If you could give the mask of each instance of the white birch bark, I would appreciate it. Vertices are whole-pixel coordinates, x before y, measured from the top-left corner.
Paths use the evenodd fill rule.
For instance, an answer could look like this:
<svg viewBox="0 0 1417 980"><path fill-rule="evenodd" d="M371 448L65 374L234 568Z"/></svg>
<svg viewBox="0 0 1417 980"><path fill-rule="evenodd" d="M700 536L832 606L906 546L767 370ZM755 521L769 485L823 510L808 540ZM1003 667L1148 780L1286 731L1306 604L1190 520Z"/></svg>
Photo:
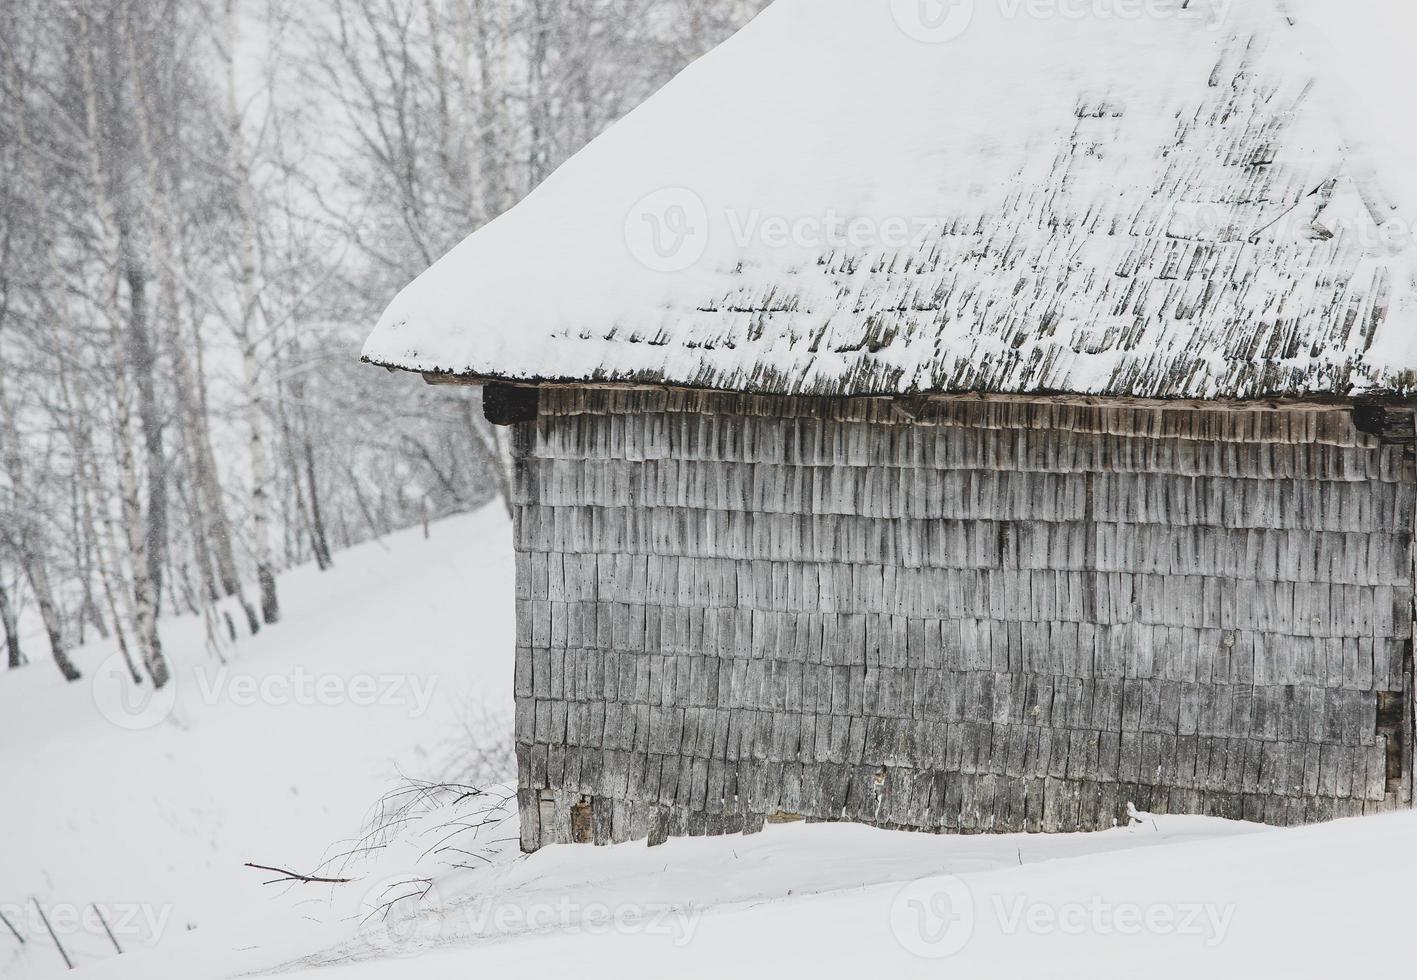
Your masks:
<svg viewBox="0 0 1417 980"><path fill-rule="evenodd" d="M87 10L79 10L81 74L89 175L98 225L99 244L104 266L103 311L108 326L115 401L113 441L120 481L120 497L133 583L136 637L144 667L155 687L162 688L171 677L162 650L156 619L156 592L151 578L136 459L132 442L131 395L125 364L125 348L120 293L122 258L117 216L105 178L91 22Z"/></svg>
<svg viewBox="0 0 1417 980"><path fill-rule="evenodd" d="M0 365L0 460L10 481L15 511L10 520L0 527L0 538L14 555L31 586L56 665L66 680L73 682L82 678L69 655L62 623L49 576L43 538L37 523L40 506L31 492L25 464L25 450L14 409L5 386L5 369ZM23 106L18 106L15 112L18 153L18 182L25 190L33 187L30 163L31 151ZM0 294L0 330L4 327L10 311L9 282L0 277L4 287ZM10 64L13 91L18 95L22 90L17 66ZM8 262L12 254L8 223L1 262ZM17 645L11 652L12 658L18 651Z"/></svg>
<svg viewBox="0 0 1417 980"><path fill-rule="evenodd" d="M21 436L13 408L5 388L3 371L0 371L0 453L16 499L15 523L2 529L5 542L15 555L31 586L56 665L66 680L73 682L81 679L81 674L71 660L65 639L63 627L43 551L43 542L31 516L38 508L29 491Z"/></svg>
<svg viewBox="0 0 1417 980"><path fill-rule="evenodd" d="M21 649L16 610L5 582L0 578L0 632L3 632L7 655L7 665L9 669L16 669L28 663Z"/></svg>
<svg viewBox="0 0 1417 980"><path fill-rule="evenodd" d="M134 684L143 682L128 641L128 634L138 619L133 594L123 582L121 552L110 511L103 490L103 482L98 467L92 428L93 413L82 388L71 384L67 370L61 361L58 372L61 399L72 420L69 436L76 457L81 509L85 521L94 529L98 569L106 603L113 618L117 642ZM125 631L124 622L130 625Z"/></svg>
<svg viewBox="0 0 1417 980"><path fill-rule="evenodd" d="M178 224L172 211L172 188L154 145L152 116L154 109L143 81L143 63L130 18L125 26L131 79L135 97L135 118L139 149L143 159L151 216L151 244L157 267L160 315L167 326L178 404L178 420L195 481L194 522L191 533L202 538L198 557L213 550L224 595L236 598L244 611L251 634L259 631L260 621L244 594L231 545L231 532L206 419L198 397L199 387L183 333L179 283ZM211 567L202 559L201 576L205 585L211 577Z"/></svg>
<svg viewBox="0 0 1417 980"><path fill-rule="evenodd" d="M261 292L258 231L251 170L245 144L237 84L235 53L238 40L236 0L225 0L225 57L229 162L239 218L240 233L238 285L240 306L235 330L240 350L248 431L253 529L253 553L257 567L262 618L267 625L279 620L279 606L271 554L271 462L265 432L266 402L262 384L259 356L265 321Z"/></svg>

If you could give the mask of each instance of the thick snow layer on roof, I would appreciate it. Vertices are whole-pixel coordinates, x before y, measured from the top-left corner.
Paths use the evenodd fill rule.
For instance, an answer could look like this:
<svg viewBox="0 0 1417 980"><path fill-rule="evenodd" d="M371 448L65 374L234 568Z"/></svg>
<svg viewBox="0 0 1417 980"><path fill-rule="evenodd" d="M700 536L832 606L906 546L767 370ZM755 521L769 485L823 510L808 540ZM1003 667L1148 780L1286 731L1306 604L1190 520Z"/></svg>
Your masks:
<svg viewBox="0 0 1417 980"><path fill-rule="evenodd" d="M426 372L507 379L659 383L781 393L1060 392L1166 398L1237 398L1417 392L1417 174L1412 133L1393 132L1417 95L1412 67L1375 52L1401 40L1392 25L1414 20L1403 0L1038 0L782 0L571 160L517 207L466 240L397 297L364 350L369 361Z"/></svg>

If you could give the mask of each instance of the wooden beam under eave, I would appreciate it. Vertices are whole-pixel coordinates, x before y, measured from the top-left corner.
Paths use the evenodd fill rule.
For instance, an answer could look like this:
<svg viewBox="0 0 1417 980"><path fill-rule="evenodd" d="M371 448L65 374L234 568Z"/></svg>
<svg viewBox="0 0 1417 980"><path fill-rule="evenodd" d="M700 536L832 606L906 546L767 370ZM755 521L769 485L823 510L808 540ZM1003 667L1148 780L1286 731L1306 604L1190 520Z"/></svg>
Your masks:
<svg viewBox="0 0 1417 980"><path fill-rule="evenodd" d="M593 390L714 392L765 397L821 398L831 400L873 400L894 402L905 415L929 402L1016 404L1053 403L1082 407L1245 412L1250 411L1329 411L1353 409L1360 405L1379 405L1391 411L1417 411L1417 398L1395 396L1374 398L1361 396L1262 397L1251 399L1174 399L1117 395L1073 394L1051 392L1021 393L938 392L910 395L884 393L843 395L788 394L769 392L737 391L706 386L625 382L550 380L508 381L495 377L443 374L424 372L421 376L428 385L450 387L473 387L495 385L543 389L574 388Z"/></svg>
<svg viewBox="0 0 1417 980"><path fill-rule="evenodd" d="M427 385L442 387L482 387L482 405L484 417L495 426L504 427L535 420L539 410L539 386L510 384L494 380L465 376L425 372L421 375Z"/></svg>
<svg viewBox="0 0 1417 980"><path fill-rule="evenodd" d="M1379 439L1384 445L1417 446L1417 416L1411 406L1392 406L1381 403L1359 403L1353 410L1354 425L1359 431Z"/></svg>
<svg viewBox="0 0 1417 980"><path fill-rule="evenodd" d="M442 387L478 387L484 384L483 380L464 376L425 372L421 375L426 385Z"/></svg>

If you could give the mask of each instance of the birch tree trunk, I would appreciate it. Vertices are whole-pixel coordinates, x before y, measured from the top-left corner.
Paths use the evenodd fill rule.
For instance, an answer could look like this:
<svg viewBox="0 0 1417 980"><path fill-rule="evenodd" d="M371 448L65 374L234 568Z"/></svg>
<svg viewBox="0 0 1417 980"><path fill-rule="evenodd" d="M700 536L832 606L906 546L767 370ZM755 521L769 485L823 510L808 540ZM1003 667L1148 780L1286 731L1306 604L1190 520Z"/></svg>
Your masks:
<svg viewBox="0 0 1417 980"><path fill-rule="evenodd" d="M103 138L100 126L90 18L86 8L79 11L81 73L89 175L98 223L99 242L104 268L103 309L108 325L115 405L113 440L120 479L120 497L132 575L137 638L145 670L156 688L163 688L170 678L156 623L156 596L151 577L136 460L132 445L131 403L120 297L123 263L118 218L109 193L102 154Z"/></svg>
<svg viewBox="0 0 1417 980"><path fill-rule="evenodd" d="M147 482L147 510L144 530L148 571L153 595L154 615L161 610L168 534L168 479L163 432L163 423L156 393L155 372L155 350L151 335L147 306L147 273L134 258L130 250L125 250L125 276L129 286L128 362L137 386L139 419L144 445Z"/></svg>
<svg viewBox="0 0 1417 980"><path fill-rule="evenodd" d="M82 674L73 663L64 640L62 622L44 561L35 551L32 543L21 547L20 560L36 598L43 625L57 666L66 680L72 683L82 679Z"/></svg>
<svg viewBox="0 0 1417 980"><path fill-rule="evenodd" d="M10 482L15 512L5 526L0 526L0 536L16 558L34 593L55 662L65 679L72 683L82 677L70 658L65 642L62 623L49 578L41 535L35 525L35 516L39 511L38 502L30 490L24 460L24 449L18 423L5 386L5 371L0 366L0 458ZM5 325L9 304L8 283L0 297L0 329ZM18 636L13 626L6 623L7 643L12 642L11 657L18 656Z"/></svg>
<svg viewBox="0 0 1417 980"><path fill-rule="evenodd" d="M0 628L4 631L8 668L13 669L26 665L27 662L21 650L16 611L12 600L3 580L0 580Z"/></svg>
<svg viewBox="0 0 1417 980"><path fill-rule="evenodd" d="M0 437L0 450L16 501L16 526L4 529L6 542L14 553L29 582L34 594L55 662L65 679L71 682L78 681L82 676L71 660L65 643L62 622L51 585L40 538L31 516L37 509L28 488L22 444L17 422L5 388L3 372L0 372Z"/></svg>
<svg viewBox="0 0 1417 980"><path fill-rule="evenodd" d="M142 62L131 17L126 24L131 79L135 97L135 121L147 179L147 199L152 202L152 246L158 269L159 308L167 327L168 347L172 361L179 420L195 485L193 496L195 522L191 530L204 584L210 584L211 572L208 550L215 559L223 596L236 598L243 609L251 635L258 633L262 623L244 594L232 544L232 534L207 422L204 389L199 380L201 341L195 322L191 338L198 353L199 365L194 369L182 327L182 305L179 298L179 269L191 279L178 244L177 224L171 208L172 185L158 156L153 136L155 107L143 82ZM165 519L166 494L162 498Z"/></svg>
<svg viewBox="0 0 1417 980"><path fill-rule="evenodd" d="M239 281L240 303L236 333L240 348L248 430L253 526L253 547L261 598L262 619L269 625L279 621L279 607L270 544L271 502L271 465L264 430L266 412L258 350L265 328L259 274L259 245L251 171L244 144L242 118L238 100L235 55L237 40L236 0L225 0L226 38L225 54L227 81L228 147L240 227Z"/></svg>
<svg viewBox="0 0 1417 980"><path fill-rule="evenodd" d="M245 597L233 544L233 532L207 421L208 417L203 356L204 343L194 318L193 330L186 337L179 326L175 328L175 338L171 346L180 408L183 417L194 469L195 492L206 520L204 530L214 558L223 596L237 598L245 616L249 633L253 636L261 630L261 621L256 609ZM188 357L185 345L187 337L192 341L195 360ZM191 280L184 251L180 256L185 277ZM188 302L188 307L195 310L195 303Z"/></svg>
<svg viewBox="0 0 1417 980"><path fill-rule="evenodd" d="M57 373L62 402L72 422L68 436L77 460L76 482L79 486L81 514L86 525L93 530L98 557L97 566L106 604L113 619L115 636L133 682L141 685L142 677L135 660L123 624L126 620L135 631L137 618L133 594L122 580L120 551L98 469L91 423L92 413L81 386L77 388L70 383L67 369L61 360Z"/></svg>
<svg viewBox="0 0 1417 980"><path fill-rule="evenodd" d="M66 680L72 683L82 677L71 658L64 640L64 630L45 563L43 538L35 525L40 508L30 489L19 425L6 388L4 367L0 364L0 460L9 478L16 511L9 527L0 526L0 535L13 552L33 591L55 663ZM14 63L9 63L16 97L16 130L18 183L31 195L37 190L31 158L31 149L23 104L23 81ZM0 275L0 332L10 315L10 282ZM0 270L9 263L11 254L11 222L7 221L3 253L0 257ZM18 644L18 634L7 625L6 633Z"/></svg>
<svg viewBox="0 0 1417 980"><path fill-rule="evenodd" d="M278 381L277 385L275 409L289 486L288 493L284 499L286 513L282 516L286 530L286 561L290 566L302 562L304 553L303 542L307 534L311 540L311 549L314 553L321 572L326 569L313 542L312 523L305 498L305 488L300 476L300 466L297 457L296 441L290 419L288 399L285 394L285 386ZM289 504L293 497L293 509Z"/></svg>
<svg viewBox="0 0 1417 980"><path fill-rule="evenodd" d="M307 420L302 419L302 436L305 473L310 501L312 524L312 536L317 562L321 570L327 570L333 566L333 559L324 522L316 473L314 447L310 434Z"/></svg>
<svg viewBox="0 0 1417 980"><path fill-rule="evenodd" d="M288 464L298 507L309 532L313 554L320 571L327 571L334 565L324 522L316 473L316 462L307 402L307 390L303 372L297 371L290 383L290 401L294 407L295 423L291 423L284 402L281 409L281 419L289 454ZM288 341L292 361L298 364L303 360L300 338L294 335Z"/></svg>
<svg viewBox="0 0 1417 980"><path fill-rule="evenodd" d="M110 632L104 614L95 598L93 588L94 558L97 551L93 522L88 516L83 496L84 490L81 480L75 478L71 491L73 502L73 525L84 529L80 549L79 572L81 580L83 597L79 621L81 627L86 618L94 627L102 640L109 640Z"/></svg>
<svg viewBox="0 0 1417 980"><path fill-rule="evenodd" d="M493 24L487 10L488 0L473 0L472 11L475 21L474 37L479 74L479 139L484 209L487 221L507 210L510 195L504 168L505 150L503 121L505 117L502 90L498 82L498 42L492 35Z"/></svg>
<svg viewBox="0 0 1417 980"><path fill-rule="evenodd" d="M546 72L550 41L549 0L530 0L530 32L527 66L527 87L529 136L528 173L529 187L536 187L545 179L549 166L549 148L547 144L550 127L550 110L546 82Z"/></svg>

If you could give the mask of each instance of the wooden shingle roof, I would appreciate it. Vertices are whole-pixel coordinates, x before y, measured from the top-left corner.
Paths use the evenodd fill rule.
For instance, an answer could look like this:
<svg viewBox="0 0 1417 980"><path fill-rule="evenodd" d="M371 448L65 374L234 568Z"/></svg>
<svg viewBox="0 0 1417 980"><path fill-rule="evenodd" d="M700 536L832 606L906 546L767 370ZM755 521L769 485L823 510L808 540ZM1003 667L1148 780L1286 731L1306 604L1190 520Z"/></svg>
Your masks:
<svg viewBox="0 0 1417 980"><path fill-rule="evenodd" d="M1400 202L1417 173L1387 169L1345 116L1339 63L1321 58L1308 35L1269 0L1151 0L1147 16L1030 17L1028 4L957 1L971 18L962 24L911 23L915 3L886 0L783 0L580 153L512 211L471 236L397 297L367 344L366 361L431 374L498 380L658 384L780 394L1057 393L1171 400L1417 395L1417 251Z"/></svg>

